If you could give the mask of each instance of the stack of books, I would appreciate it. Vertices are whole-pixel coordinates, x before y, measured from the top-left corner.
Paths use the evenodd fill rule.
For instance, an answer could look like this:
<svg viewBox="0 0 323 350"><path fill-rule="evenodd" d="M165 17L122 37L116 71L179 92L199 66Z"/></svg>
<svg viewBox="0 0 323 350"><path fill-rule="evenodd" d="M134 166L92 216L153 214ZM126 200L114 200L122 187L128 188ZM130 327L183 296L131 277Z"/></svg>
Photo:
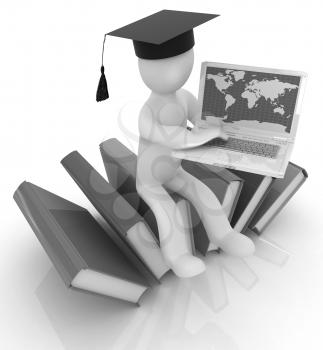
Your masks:
<svg viewBox="0 0 323 350"><path fill-rule="evenodd" d="M160 248L157 223L153 213L136 191L136 172L137 156L116 139L110 139L99 145L108 180L103 177L76 151L67 155L61 163L106 222L108 227L102 227L87 210L59 196L28 182L23 182L14 193L14 199L66 285L71 288L116 298L139 304L143 295L148 289L161 283L161 277L170 270L163 260ZM199 179L212 190L219 200L232 226L239 232L250 230L260 235L306 180L307 174L304 169L290 162L283 178L274 178L183 160L182 165L185 170ZM175 193L169 193L177 204L185 221L186 235L184 244L189 246L193 254L198 251L204 255L209 251L218 249L210 243L203 225L194 207L184 198Z"/></svg>

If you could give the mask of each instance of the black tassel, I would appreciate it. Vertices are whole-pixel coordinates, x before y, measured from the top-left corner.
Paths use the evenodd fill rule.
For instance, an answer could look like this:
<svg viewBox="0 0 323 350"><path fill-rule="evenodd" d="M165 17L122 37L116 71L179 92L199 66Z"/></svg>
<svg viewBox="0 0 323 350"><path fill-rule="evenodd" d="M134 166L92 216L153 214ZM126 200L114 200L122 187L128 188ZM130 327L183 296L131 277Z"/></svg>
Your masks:
<svg viewBox="0 0 323 350"><path fill-rule="evenodd" d="M104 67L102 64L101 69L101 74L97 90L96 97L96 101L99 102L108 99L109 97L108 89L107 84L106 78L104 72Z"/></svg>

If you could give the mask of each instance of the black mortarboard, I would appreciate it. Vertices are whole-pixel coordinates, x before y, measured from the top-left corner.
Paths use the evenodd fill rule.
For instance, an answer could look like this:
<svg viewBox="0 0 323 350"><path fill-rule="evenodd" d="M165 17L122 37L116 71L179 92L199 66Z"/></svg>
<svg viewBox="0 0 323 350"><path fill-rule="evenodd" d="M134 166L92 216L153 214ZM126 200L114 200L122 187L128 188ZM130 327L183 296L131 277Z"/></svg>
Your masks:
<svg viewBox="0 0 323 350"><path fill-rule="evenodd" d="M104 100L109 97L107 88L107 84L104 72L103 59L105 39L107 35L119 37L133 40L134 49L137 57L145 59L161 59L175 56L190 50L194 45L194 39L193 28L194 28L220 15L201 13L167 10L163 10L111 32L105 34L103 43L102 56L101 75L96 97L97 102Z"/></svg>

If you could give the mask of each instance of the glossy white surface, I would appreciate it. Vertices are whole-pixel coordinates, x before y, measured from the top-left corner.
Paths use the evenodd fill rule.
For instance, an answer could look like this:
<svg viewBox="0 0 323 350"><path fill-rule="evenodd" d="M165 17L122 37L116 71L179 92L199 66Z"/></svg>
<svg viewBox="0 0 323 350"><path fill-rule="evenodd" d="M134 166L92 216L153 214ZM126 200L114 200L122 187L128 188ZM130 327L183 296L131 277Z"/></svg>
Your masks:
<svg viewBox="0 0 323 350"><path fill-rule="evenodd" d="M161 339L165 349L282 350L322 349L323 345L322 333L323 289L322 172L322 49L322 7L319 1L255 1L202 1L188 5L177 1L152 2L145 0L140 2L120 1L113 3L105 1L25 1L1 2L0 8L2 40L0 73L1 125L0 151L1 159L0 302L0 349L85 349L126 349L153 350ZM75 148L104 174L98 144L106 138L117 137L130 147L134 144L138 111L148 92L141 81L131 43L121 39L109 38L107 44L106 69L111 98L108 102L96 104L95 93L100 73L100 58L103 33L161 9L168 8L219 13L223 16L196 29L195 66L186 87L189 91L198 92L199 62L205 60L237 63L305 71L309 74L292 161L307 168L309 179L267 231L265 237L275 242L289 253L289 259L284 264L285 254L268 253L267 245L257 248L264 258L250 257L243 263L235 261L220 261L221 257L210 255L205 276L197 281L180 281L169 277L161 288L146 296L140 309L115 301L66 290L34 235L12 199L13 192L20 182L26 179L93 210L90 204L59 163L60 159Z"/></svg>

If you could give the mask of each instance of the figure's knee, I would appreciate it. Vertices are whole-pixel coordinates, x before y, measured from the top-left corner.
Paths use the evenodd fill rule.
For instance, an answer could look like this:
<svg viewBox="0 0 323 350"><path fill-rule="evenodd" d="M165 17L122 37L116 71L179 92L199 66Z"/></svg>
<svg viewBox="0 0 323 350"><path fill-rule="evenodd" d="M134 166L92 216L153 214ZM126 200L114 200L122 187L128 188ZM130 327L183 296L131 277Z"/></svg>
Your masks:
<svg viewBox="0 0 323 350"><path fill-rule="evenodd" d="M197 178L192 187L193 194L197 201L201 203L207 203L208 205L212 205L218 206L219 202L217 197L213 191L205 184L199 180Z"/></svg>
<svg viewBox="0 0 323 350"><path fill-rule="evenodd" d="M140 196L144 196L145 194L145 190L143 185L142 185L138 182L136 182L136 189L138 193Z"/></svg>
<svg viewBox="0 0 323 350"><path fill-rule="evenodd" d="M159 184L160 185L146 185L138 184L137 182L136 187L137 191L141 198L142 198L146 201L150 201L163 203L167 203L170 199L170 197L166 190Z"/></svg>
<svg viewBox="0 0 323 350"><path fill-rule="evenodd" d="M153 189L146 185L141 184L137 182L136 184L136 188L137 192L144 200L148 199L152 197L151 194L154 192Z"/></svg>

